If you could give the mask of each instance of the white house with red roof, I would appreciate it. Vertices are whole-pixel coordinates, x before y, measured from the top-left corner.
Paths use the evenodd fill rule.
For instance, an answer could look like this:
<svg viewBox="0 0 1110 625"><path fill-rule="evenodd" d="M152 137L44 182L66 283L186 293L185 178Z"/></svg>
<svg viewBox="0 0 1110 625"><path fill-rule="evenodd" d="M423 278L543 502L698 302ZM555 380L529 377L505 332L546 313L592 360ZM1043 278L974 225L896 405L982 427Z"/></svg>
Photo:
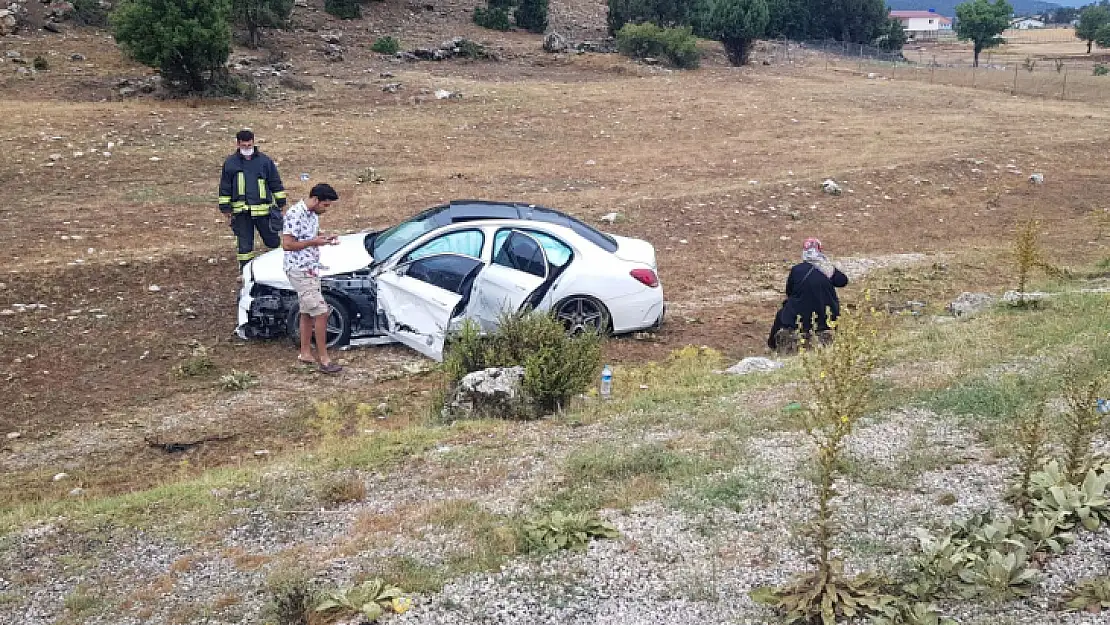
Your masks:
<svg viewBox="0 0 1110 625"><path fill-rule="evenodd" d="M890 17L901 22L905 31L911 35L919 33L935 33L940 34L951 31L953 26L952 19L941 15L932 10L925 11L915 10L890 11Z"/></svg>

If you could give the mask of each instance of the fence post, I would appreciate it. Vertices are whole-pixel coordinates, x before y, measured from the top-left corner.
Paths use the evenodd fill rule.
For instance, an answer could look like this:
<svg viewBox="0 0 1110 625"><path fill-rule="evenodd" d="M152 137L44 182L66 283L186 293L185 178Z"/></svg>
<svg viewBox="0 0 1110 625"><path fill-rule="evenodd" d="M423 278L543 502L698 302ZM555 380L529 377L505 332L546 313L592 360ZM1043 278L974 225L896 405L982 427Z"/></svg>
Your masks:
<svg viewBox="0 0 1110 625"><path fill-rule="evenodd" d="M972 88L975 88L976 84L977 70L977 65L973 65L972 82Z"/></svg>
<svg viewBox="0 0 1110 625"><path fill-rule="evenodd" d="M1017 85L1019 66L1015 66L1014 75L1013 87L1012 88L1011 95L1016 95L1017 91Z"/></svg>
<svg viewBox="0 0 1110 625"><path fill-rule="evenodd" d="M1068 68L1065 64L1064 69L1063 85L1062 87L1061 100L1066 99L1066 90L1067 82Z"/></svg>
<svg viewBox="0 0 1110 625"><path fill-rule="evenodd" d="M936 57L937 56L933 55L932 60L930 67L930 84L933 84L934 80L934 76L936 64Z"/></svg>

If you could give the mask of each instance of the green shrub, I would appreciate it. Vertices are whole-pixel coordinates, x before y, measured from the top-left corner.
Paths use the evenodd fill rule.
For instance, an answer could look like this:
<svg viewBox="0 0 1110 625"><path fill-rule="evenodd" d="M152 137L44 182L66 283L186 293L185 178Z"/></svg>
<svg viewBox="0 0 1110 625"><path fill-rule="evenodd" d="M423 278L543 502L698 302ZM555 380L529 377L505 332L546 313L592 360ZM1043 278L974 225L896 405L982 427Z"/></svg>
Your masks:
<svg viewBox="0 0 1110 625"><path fill-rule="evenodd" d="M32 64L33 68L37 71L45 71L49 69L49 61L44 57L40 55L34 57Z"/></svg>
<svg viewBox="0 0 1110 625"><path fill-rule="evenodd" d="M1093 75L1098 76L1103 76L1110 75L1110 69L1107 65L1101 64L1095 64L1093 71Z"/></svg>
<svg viewBox="0 0 1110 625"><path fill-rule="evenodd" d="M474 323L466 323L454 336L444 365L452 386L468 373L492 367L524 366L523 391L528 401L541 411L548 412L561 408L573 395L584 392L593 382L601 366L601 337L594 333L580 333L573 336L568 335L563 325L550 314L538 312L503 314L496 331L482 336Z"/></svg>
<svg viewBox="0 0 1110 625"><path fill-rule="evenodd" d="M361 17L361 6L359 0L325 0L325 11L330 14L341 19L356 19Z"/></svg>
<svg viewBox="0 0 1110 625"><path fill-rule="evenodd" d="M619 52L635 59L665 57L670 64L676 67L690 69L699 67L699 54L696 47L697 41L690 27L670 28L663 28L651 23L629 24L622 27L617 34L617 43Z"/></svg>
<svg viewBox="0 0 1110 625"><path fill-rule="evenodd" d="M74 0L72 4L74 8L72 18L76 24L85 26L100 27L106 27L109 23L109 12L101 5L100 0Z"/></svg>
<svg viewBox="0 0 1110 625"><path fill-rule="evenodd" d="M111 20L116 41L137 61L149 66L159 68L163 77L168 83L193 92L202 92L211 81L226 72L224 67L231 50L231 32L229 21L231 6L229 0L127 0L112 11Z"/></svg>
<svg viewBox="0 0 1110 625"><path fill-rule="evenodd" d="M474 11L473 20L475 24L484 28L501 31L507 31L511 29L511 24L507 9L491 6L487 7L476 7Z"/></svg>
<svg viewBox="0 0 1110 625"><path fill-rule="evenodd" d="M272 622L278 625L310 625L312 613L319 600L318 592L308 573L300 569L280 568L273 572L266 580L268 600L263 609L263 616L267 622Z"/></svg>
<svg viewBox="0 0 1110 625"><path fill-rule="evenodd" d="M191 355L184 361L174 368L174 372L181 377L198 377L210 374L216 370L217 366L206 347L198 343L193 345Z"/></svg>
<svg viewBox="0 0 1110 625"><path fill-rule="evenodd" d="M541 34L546 31L548 24L548 18L549 0L521 0L519 5L514 15L517 26L533 33Z"/></svg>
<svg viewBox="0 0 1110 625"><path fill-rule="evenodd" d="M400 48L400 42L395 38L391 36L385 36L377 39L371 47L372 52L390 55L396 54Z"/></svg>
<svg viewBox="0 0 1110 625"><path fill-rule="evenodd" d="M607 25L609 34L614 35L626 24L652 23L663 26L687 25L692 23L698 11L702 8L700 3L671 0L608 0L608 10Z"/></svg>
<svg viewBox="0 0 1110 625"><path fill-rule="evenodd" d="M613 525L598 518L596 514L585 512L567 514L559 511L554 511L549 514L526 521L522 529L523 544L528 551L542 553L552 553L562 550L583 551L592 539L615 539L620 536L619 532Z"/></svg>
<svg viewBox="0 0 1110 625"><path fill-rule="evenodd" d="M258 379L253 373L246 371L232 370L231 372L220 377L219 381L221 388L226 391L241 391L246 390L258 384Z"/></svg>

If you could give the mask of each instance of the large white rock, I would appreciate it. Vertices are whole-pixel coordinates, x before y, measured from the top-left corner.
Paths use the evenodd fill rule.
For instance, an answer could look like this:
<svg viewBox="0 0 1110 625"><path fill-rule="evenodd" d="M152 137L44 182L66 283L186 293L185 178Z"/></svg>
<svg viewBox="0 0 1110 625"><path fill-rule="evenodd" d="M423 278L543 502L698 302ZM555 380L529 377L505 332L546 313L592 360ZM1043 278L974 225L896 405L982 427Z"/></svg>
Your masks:
<svg viewBox="0 0 1110 625"><path fill-rule="evenodd" d="M724 371L728 374L739 375L744 375L755 372L767 372L782 368L784 364L783 362L762 357L748 357Z"/></svg>
<svg viewBox="0 0 1110 625"><path fill-rule="evenodd" d="M991 295L984 293L978 293L964 292L946 307L952 315L959 317L972 316L982 312L988 309L994 305L995 299Z"/></svg>
<svg viewBox="0 0 1110 625"><path fill-rule="evenodd" d="M521 366L502 368L491 368L470 373L461 379L450 402L445 407L445 415L454 418L465 418L473 416L511 417L519 414L523 402L522 383L525 371Z"/></svg>

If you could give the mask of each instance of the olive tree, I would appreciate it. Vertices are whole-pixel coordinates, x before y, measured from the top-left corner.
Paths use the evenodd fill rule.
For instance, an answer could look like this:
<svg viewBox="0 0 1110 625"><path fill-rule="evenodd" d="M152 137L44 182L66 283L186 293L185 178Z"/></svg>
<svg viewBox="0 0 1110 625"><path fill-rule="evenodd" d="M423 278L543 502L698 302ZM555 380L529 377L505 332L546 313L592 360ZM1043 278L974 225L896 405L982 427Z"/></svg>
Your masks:
<svg viewBox="0 0 1110 625"><path fill-rule="evenodd" d="M1097 43L1100 47L1104 46L1099 40L1099 31L1110 24L1110 6L1102 5L1090 5L1081 10L1078 24L1075 29L1076 37L1087 43L1087 54L1091 53L1093 43Z"/></svg>

